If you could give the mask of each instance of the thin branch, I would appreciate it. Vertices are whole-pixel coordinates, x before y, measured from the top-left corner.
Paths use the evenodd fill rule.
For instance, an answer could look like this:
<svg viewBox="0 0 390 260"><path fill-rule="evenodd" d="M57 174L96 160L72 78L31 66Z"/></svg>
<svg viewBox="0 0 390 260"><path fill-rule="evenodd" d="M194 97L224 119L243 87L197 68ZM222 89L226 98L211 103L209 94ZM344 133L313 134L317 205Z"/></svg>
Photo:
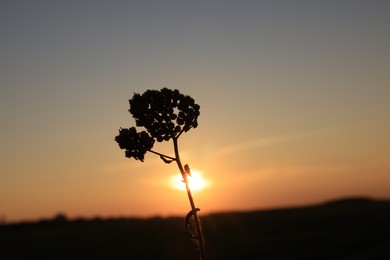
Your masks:
<svg viewBox="0 0 390 260"><path fill-rule="evenodd" d="M162 154L158 152L156 152L152 150L147 150L150 152L160 156L161 157L163 157L170 160L175 161L176 161L176 158L174 157L169 156Z"/></svg>
<svg viewBox="0 0 390 260"><path fill-rule="evenodd" d="M175 140L176 138L177 140L184 131L184 127L180 132L175 138Z"/></svg>

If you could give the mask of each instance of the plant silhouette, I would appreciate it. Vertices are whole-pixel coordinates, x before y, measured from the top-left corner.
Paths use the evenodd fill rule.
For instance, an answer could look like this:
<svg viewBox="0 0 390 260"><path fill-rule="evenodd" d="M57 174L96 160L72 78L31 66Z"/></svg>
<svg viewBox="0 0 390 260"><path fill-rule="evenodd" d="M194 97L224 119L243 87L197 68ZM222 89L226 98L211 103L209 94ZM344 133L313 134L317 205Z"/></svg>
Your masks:
<svg viewBox="0 0 390 260"><path fill-rule="evenodd" d="M126 128L119 128L119 134L114 138L121 149L125 149L125 157L132 158L143 162L145 154L149 152L156 154L166 163L176 162L181 173L185 185L191 208L185 219L185 225L186 231L193 241L199 246L200 254L200 259L205 260L205 255L204 240L197 212L200 208L196 208L191 192L187 177L191 175L190 168L187 164L183 166L180 158L178 146L178 140L182 133L189 131L191 128L195 128L199 125L197 119L200 114L200 106L196 104L193 98L189 96L181 94L178 89L173 90L166 88L159 90L148 90L141 95L136 93L129 101L130 105L129 111L135 119L137 127L144 127L146 130L138 132L136 127ZM169 141L172 140L175 156L170 156L151 150L156 142Z"/></svg>

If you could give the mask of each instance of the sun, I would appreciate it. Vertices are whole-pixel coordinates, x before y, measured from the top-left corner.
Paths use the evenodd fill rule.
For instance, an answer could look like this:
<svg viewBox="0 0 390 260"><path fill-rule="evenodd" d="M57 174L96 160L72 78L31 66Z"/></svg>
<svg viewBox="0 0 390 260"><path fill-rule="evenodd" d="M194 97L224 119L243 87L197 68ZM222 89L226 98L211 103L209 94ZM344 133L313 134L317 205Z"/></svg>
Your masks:
<svg viewBox="0 0 390 260"><path fill-rule="evenodd" d="M211 185L210 181L204 178L201 172L194 170L191 169L191 176L188 176L188 180L191 191L199 191L207 188ZM183 179L180 173L170 177L169 182L171 187L178 190L182 190L184 191L186 190L185 185L183 181Z"/></svg>

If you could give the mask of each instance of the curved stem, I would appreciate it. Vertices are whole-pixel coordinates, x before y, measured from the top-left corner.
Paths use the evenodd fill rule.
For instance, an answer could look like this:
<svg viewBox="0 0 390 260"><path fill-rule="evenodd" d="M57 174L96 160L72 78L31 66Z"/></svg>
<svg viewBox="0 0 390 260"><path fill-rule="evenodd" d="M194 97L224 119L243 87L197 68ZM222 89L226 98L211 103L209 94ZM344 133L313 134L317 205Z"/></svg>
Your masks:
<svg viewBox="0 0 390 260"><path fill-rule="evenodd" d="M179 154L177 137L173 138L175 157L179 169L183 178L183 180L185 184L188 197L190 202L191 208L194 214L195 226L198 238L200 254L200 258L201 260L205 260L205 249L203 235L198 216L196 208L192 195L189 185L187 175L185 171L181 162Z"/></svg>

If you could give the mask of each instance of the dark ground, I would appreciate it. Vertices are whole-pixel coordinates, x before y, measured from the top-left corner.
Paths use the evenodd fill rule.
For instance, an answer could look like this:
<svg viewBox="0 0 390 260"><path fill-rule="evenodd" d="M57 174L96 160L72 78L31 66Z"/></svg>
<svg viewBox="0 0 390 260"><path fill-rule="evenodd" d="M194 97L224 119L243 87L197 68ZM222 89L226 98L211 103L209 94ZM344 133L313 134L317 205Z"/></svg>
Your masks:
<svg viewBox="0 0 390 260"><path fill-rule="evenodd" d="M201 217L206 238L207 254L209 259L365 259L390 259L390 201L374 201L362 198L357 199L339 200L316 206L263 211L213 214ZM63 216L58 216L54 219L28 223L0 225L0 259L170 259L198 259L198 253L184 231L184 218L117 219L68 220Z"/></svg>

